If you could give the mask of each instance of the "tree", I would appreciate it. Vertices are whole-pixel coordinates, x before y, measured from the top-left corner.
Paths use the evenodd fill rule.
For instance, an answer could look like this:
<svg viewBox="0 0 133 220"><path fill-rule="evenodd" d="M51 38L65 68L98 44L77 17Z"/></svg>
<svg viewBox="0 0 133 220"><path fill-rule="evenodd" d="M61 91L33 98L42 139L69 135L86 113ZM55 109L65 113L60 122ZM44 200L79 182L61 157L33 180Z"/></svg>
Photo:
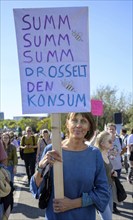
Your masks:
<svg viewBox="0 0 133 220"><path fill-rule="evenodd" d="M17 125L23 130L26 130L24 129L28 126L30 126L35 134L37 131L37 124L40 119L37 117L30 117L26 118L22 118L22 119L18 121Z"/></svg>
<svg viewBox="0 0 133 220"><path fill-rule="evenodd" d="M11 120L7 119L5 120L0 120L0 129L4 129L6 127L8 129L15 130L17 125L17 122L15 120Z"/></svg>
<svg viewBox="0 0 133 220"><path fill-rule="evenodd" d="M46 128L46 129L51 130L51 121L50 117L48 117L43 119L39 121L38 120L37 127L37 131L39 131Z"/></svg>
<svg viewBox="0 0 133 220"><path fill-rule="evenodd" d="M131 131L132 128L133 130L133 104L131 105L130 106L127 111L127 114L125 115L128 115L129 121L126 125L125 127L129 129L127 130ZM130 133L130 132L129 131L129 133Z"/></svg>
<svg viewBox="0 0 133 220"><path fill-rule="evenodd" d="M100 130L103 130L105 124L106 124L109 122L114 122L114 113L121 112L123 117L123 123L124 125L128 123L129 123L129 119L130 115L126 113L129 108L130 104L130 96L128 97L121 93L119 98L117 94L118 90L116 87L112 88L109 85L105 86L101 86L97 88L96 92L92 95L92 99L96 99L104 101L103 102L104 108L104 112L103 116L99 117L98 125Z"/></svg>

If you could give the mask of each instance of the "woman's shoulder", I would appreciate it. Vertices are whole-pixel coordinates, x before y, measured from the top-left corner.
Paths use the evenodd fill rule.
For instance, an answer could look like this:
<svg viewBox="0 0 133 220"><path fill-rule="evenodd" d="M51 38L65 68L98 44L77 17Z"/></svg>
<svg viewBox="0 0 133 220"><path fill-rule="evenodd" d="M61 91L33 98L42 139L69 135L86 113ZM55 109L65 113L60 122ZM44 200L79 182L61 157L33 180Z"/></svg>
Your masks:
<svg viewBox="0 0 133 220"><path fill-rule="evenodd" d="M101 154L100 150L98 150L100 149L92 145L90 145L89 147L88 145L88 150L92 152L94 154L99 157L99 156L102 157Z"/></svg>
<svg viewBox="0 0 133 220"><path fill-rule="evenodd" d="M98 148L93 145L89 145L88 148L92 151L96 152L100 152L99 148Z"/></svg>

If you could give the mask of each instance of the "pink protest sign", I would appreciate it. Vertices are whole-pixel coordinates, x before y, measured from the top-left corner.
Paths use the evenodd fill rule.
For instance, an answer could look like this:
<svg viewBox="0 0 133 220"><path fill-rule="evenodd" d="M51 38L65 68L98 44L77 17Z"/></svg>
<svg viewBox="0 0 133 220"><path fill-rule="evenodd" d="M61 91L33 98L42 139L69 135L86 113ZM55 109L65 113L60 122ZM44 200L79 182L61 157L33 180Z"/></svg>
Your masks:
<svg viewBox="0 0 133 220"><path fill-rule="evenodd" d="M101 100L91 100L91 111L93 115L98 116L102 116L103 114L103 104Z"/></svg>

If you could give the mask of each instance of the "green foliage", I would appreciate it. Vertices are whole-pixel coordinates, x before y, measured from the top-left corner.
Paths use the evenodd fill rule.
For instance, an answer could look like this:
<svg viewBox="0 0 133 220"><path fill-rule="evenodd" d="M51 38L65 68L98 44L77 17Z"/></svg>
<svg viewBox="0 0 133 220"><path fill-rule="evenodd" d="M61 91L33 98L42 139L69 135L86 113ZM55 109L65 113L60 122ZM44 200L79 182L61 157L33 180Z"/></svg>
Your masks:
<svg viewBox="0 0 133 220"><path fill-rule="evenodd" d="M128 122L125 127L129 130L131 131L132 128L133 130L133 105L132 105L128 108L127 113L125 116L127 115L128 117Z"/></svg>
<svg viewBox="0 0 133 220"><path fill-rule="evenodd" d="M11 120L7 119L8 120L0 120L0 129L4 129L4 127L6 127L10 129L15 130L17 125L17 122L15 120Z"/></svg>
<svg viewBox="0 0 133 220"><path fill-rule="evenodd" d="M28 117L30 118L23 118L18 121L18 126L21 127L22 130L26 130L24 129L28 126L32 127L33 131L36 132L36 123L39 119L36 117L34 118L30 117L32 118Z"/></svg>
<svg viewBox="0 0 133 220"><path fill-rule="evenodd" d="M0 129L3 129L4 125L4 121L6 120L0 120Z"/></svg>
<svg viewBox="0 0 133 220"><path fill-rule="evenodd" d="M37 126L37 131L39 131L46 128L46 129L51 130L51 119L49 116L48 118L44 118L44 119L38 121Z"/></svg>

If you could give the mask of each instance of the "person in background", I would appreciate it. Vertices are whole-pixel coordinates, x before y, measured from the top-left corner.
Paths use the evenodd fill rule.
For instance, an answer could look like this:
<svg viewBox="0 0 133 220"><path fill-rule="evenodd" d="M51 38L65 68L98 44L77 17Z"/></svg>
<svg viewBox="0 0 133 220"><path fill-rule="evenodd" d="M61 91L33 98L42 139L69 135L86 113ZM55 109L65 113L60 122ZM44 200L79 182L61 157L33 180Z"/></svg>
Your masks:
<svg viewBox="0 0 133 220"><path fill-rule="evenodd" d="M36 151L37 145L34 135L32 135L32 128L28 126L27 126L25 131L25 135L23 135L21 140L20 147L23 152L23 159L25 163L26 172L28 180L28 187L30 183L30 179L32 175L33 175L35 171L36 157Z"/></svg>
<svg viewBox="0 0 133 220"><path fill-rule="evenodd" d="M128 172L127 179L129 183L133 184L133 129L131 129L131 134L128 136L127 141L127 152L129 167L129 171Z"/></svg>
<svg viewBox="0 0 133 220"><path fill-rule="evenodd" d="M122 164L125 169L126 173L128 173L129 164L128 163L127 153L127 149L126 148L126 152L122 155ZM127 129L123 127L121 130L121 134L120 137L122 140L126 147L127 148L127 137L128 139Z"/></svg>
<svg viewBox="0 0 133 220"><path fill-rule="evenodd" d="M1 130L0 132L0 139L1 141L2 137L3 132Z"/></svg>
<svg viewBox="0 0 133 220"><path fill-rule="evenodd" d="M7 166L7 158L8 160L7 154L5 150L1 139L0 142L0 164L4 164L2 165Z"/></svg>
<svg viewBox="0 0 133 220"><path fill-rule="evenodd" d="M7 220L9 216L12 209L13 203L12 205L13 199L13 194L11 192L10 180L11 178L9 171L8 171L6 166L7 164L7 154L4 148L2 141L0 139L0 219L3 220ZM9 201L9 197L10 195L10 199Z"/></svg>
<svg viewBox="0 0 133 220"><path fill-rule="evenodd" d="M65 136L64 132L61 131L61 140L65 140Z"/></svg>
<svg viewBox="0 0 133 220"><path fill-rule="evenodd" d="M19 146L18 141L16 139L15 135L13 131L11 131L9 132L11 144L13 144L16 148L16 150Z"/></svg>
<svg viewBox="0 0 133 220"><path fill-rule="evenodd" d="M121 130L121 135L120 136L125 145L126 147L127 145L127 140L128 134L127 133L127 129L123 127Z"/></svg>
<svg viewBox="0 0 133 220"><path fill-rule="evenodd" d="M18 159L17 156L16 148L12 143L11 145L10 135L6 132L7 133L3 133L2 137L2 141L4 146L4 148L6 152L8 157L7 168L9 171L11 175L11 180L13 184L14 182L14 175L16 174L17 170Z"/></svg>
<svg viewBox="0 0 133 220"><path fill-rule="evenodd" d="M47 220L89 220L96 220L96 208L102 212L104 211L108 203L110 194L104 165L101 153L100 153L99 149L90 145L89 146L85 144L85 140L89 140L93 137L96 126L93 117L91 113L69 113L66 122L67 134L67 138L63 141L61 145L62 149L62 157L57 150L52 149L52 144L46 146L43 153L42 158L39 163L39 166L35 174L31 177L30 189L35 198L39 197L40 188L44 183L41 174L47 165L47 164L54 165L54 163L61 162L63 166L64 186L64 198L60 199L54 199L54 186L52 186L52 193L48 205L46 209L45 216ZM51 174L51 179L53 182L53 171Z"/></svg>
<svg viewBox="0 0 133 220"><path fill-rule="evenodd" d="M108 123L107 126L107 133L108 131L111 135L113 143L112 147L109 151L109 159L112 165L114 170L117 172L118 178L120 178L122 166L121 155L122 150L126 147L125 146L123 142L121 144L120 139L117 135L116 132L116 125L113 123ZM120 212L117 208L117 206L115 202L113 204L113 212L117 214L121 213Z"/></svg>
<svg viewBox="0 0 133 220"><path fill-rule="evenodd" d="M41 136L38 140L37 147L37 157L36 155L37 161L36 159L37 163L40 161L40 160L45 147L49 144L51 143L49 131L48 129L43 129L41 132Z"/></svg>
<svg viewBox="0 0 133 220"><path fill-rule="evenodd" d="M106 173L108 181L110 192L110 199L108 204L104 212L99 212L100 216L102 220L112 220L113 202L113 196L115 201L117 200L117 199L115 186L113 181L112 176L117 176L117 172L113 170L113 167L109 160L108 155L108 150L111 149L113 141L112 140L112 136L106 131L102 131L97 135L96 140L94 145L100 149L103 158L106 171Z"/></svg>

